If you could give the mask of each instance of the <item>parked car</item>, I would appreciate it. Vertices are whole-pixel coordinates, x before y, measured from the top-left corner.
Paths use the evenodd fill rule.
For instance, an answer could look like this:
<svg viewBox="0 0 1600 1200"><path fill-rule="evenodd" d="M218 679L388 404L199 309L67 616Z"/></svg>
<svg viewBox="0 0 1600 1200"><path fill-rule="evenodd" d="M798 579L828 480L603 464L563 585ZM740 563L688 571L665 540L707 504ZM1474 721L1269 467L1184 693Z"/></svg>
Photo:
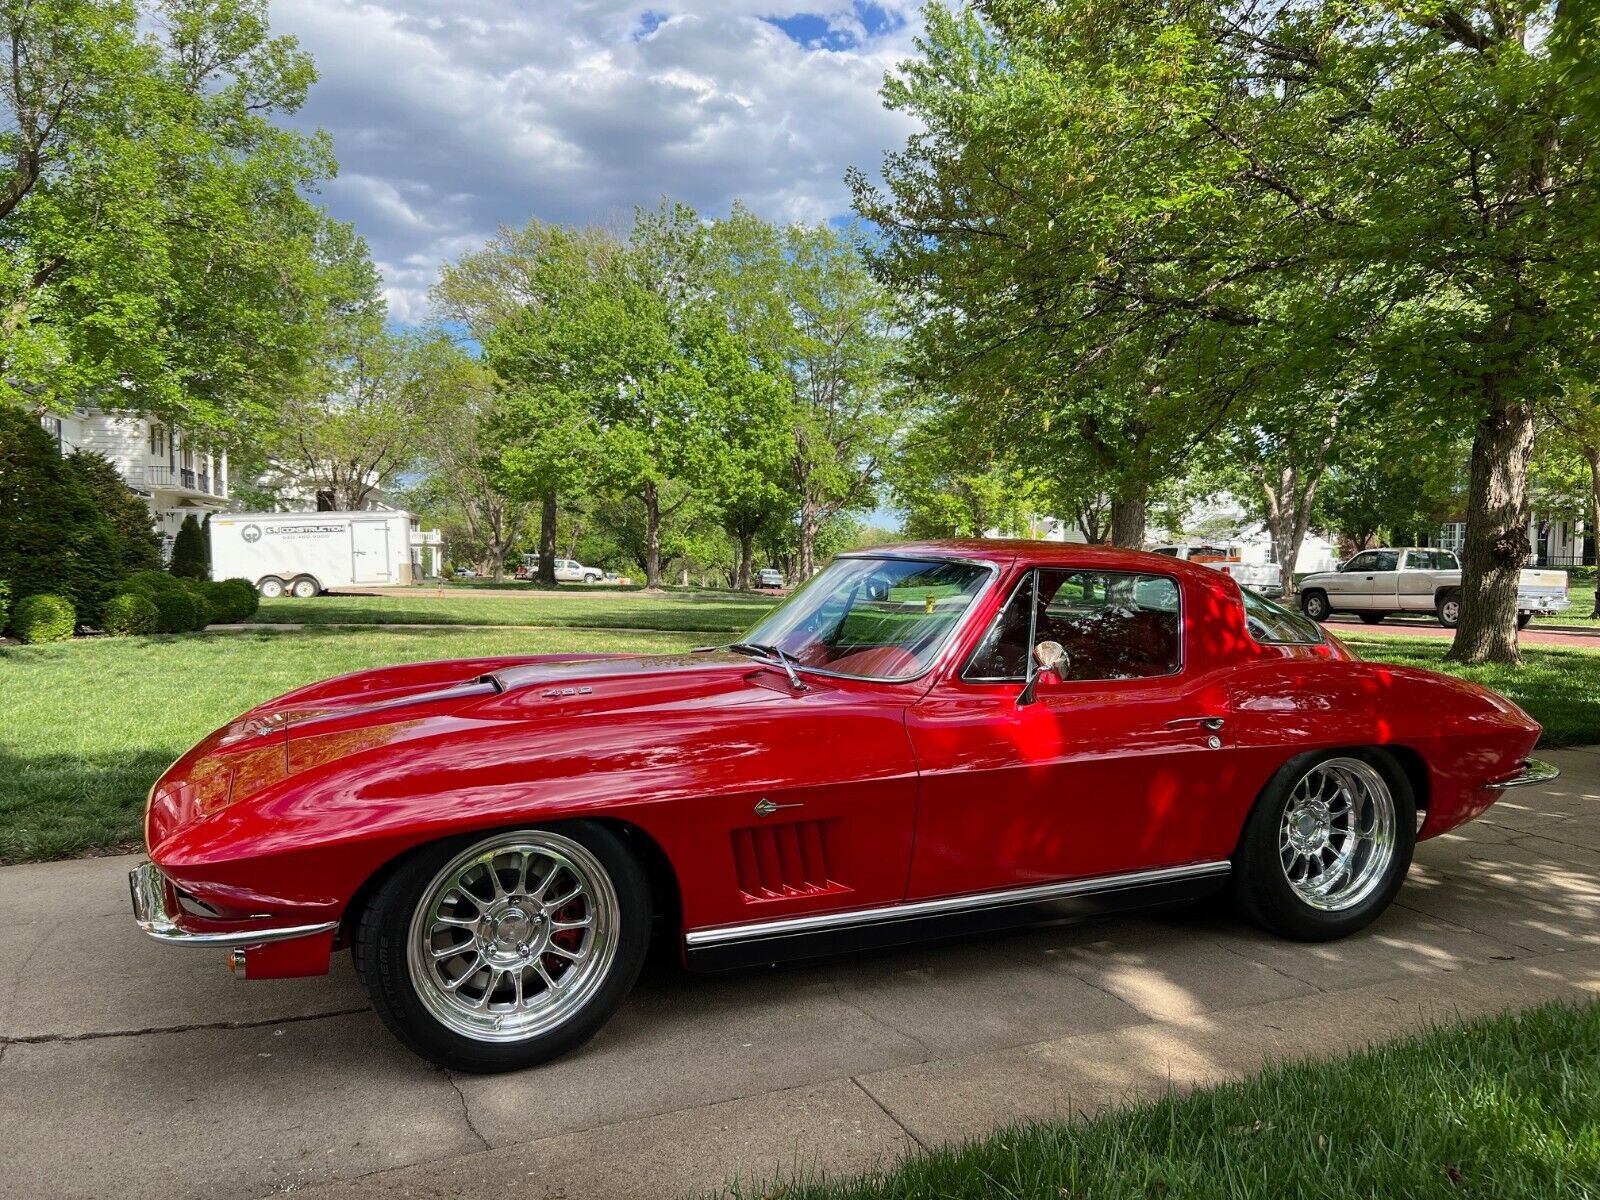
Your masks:
<svg viewBox="0 0 1600 1200"><path fill-rule="evenodd" d="M1283 593L1281 570L1277 564L1251 564L1243 562L1240 547L1230 544L1179 543L1156 547L1153 552L1206 566L1234 578L1241 586L1269 597L1277 597Z"/></svg>
<svg viewBox="0 0 1600 1200"><path fill-rule="evenodd" d="M454 572L454 577L462 579L474 579L478 577L478 573L474 568L468 567L457 567Z"/></svg>
<svg viewBox="0 0 1600 1200"><path fill-rule="evenodd" d="M149 935L175 945L226 948L234 972L252 980L325 973L334 950L347 948L382 1020L414 1052L451 1068L490 1072L543 1062L586 1041L623 1002L657 929L694 969L763 964L1036 920L1184 902L1226 889L1249 918L1287 938L1317 942L1357 932L1385 910L1406 877L1414 845L1480 815L1507 789L1554 778L1554 769L1529 760L1540 727L1514 704L1475 684L1417 669L1360 662L1313 623L1200 566L1140 552L1054 543L971 541L912 544L843 555L733 645L662 655L550 655L428 662L360 672L295 690L231 720L179 759L151 789L145 823L150 859L131 873L134 918Z"/></svg>
<svg viewBox="0 0 1600 1200"><path fill-rule="evenodd" d="M1340 565L1336 571L1311 574L1299 585L1302 612L1320 622L1337 612L1354 612L1367 624L1377 624L1396 612L1434 613L1442 625L1452 629L1459 623L1461 570L1457 556L1446 549L1403 547L1362 551ZM1559 570L1524 569L1519 576L1517 628L1525 628L1535 614L1561 612L1569 607L1567 573Z"/></svg>
<svg viewBox="0 0 1600 1200"><path fill-rule="evenodd" d="M784 587L784 580L781 572L774 568L766 568L756 571L754 582L755 587L759 589L780 589Z"/></svg>
<svg viewBox="0 0 1600 1200"><path fill-rule="evenodd" d="M601 568L583 565L575 560L559 558L555 560L554 575L558 582L570 582L595 583L600 582L604 574ZM518 572L518 578L537 578L540 559L539 554L528 554L523 556L523 566Z"/></svg>

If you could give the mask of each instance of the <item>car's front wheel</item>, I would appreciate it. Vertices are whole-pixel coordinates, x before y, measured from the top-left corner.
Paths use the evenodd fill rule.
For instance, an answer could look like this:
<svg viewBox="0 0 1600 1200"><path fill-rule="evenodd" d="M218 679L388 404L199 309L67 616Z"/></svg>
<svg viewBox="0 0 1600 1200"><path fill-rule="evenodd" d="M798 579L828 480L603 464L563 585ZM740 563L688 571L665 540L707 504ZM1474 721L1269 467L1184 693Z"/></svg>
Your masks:
<svg viewBox="0 0 1600 1200"><path fill-rule="evenodd" d="M1388 907L1404 880L1411 861L1416 831L1416 806L1410 783L1391 757L1380 751L1350 751L1296 757L1279 770L1264 790L1248 820L1235 857L1234 893L1243 914L1282 936L1308 941L1333 940L1363 929Z"/></svg>
<svg viewBox="0 0 1600 1200"><path fill-rule="evenodd" d="M543 1063L585 1043L617 1009L635 982L649 944L650 906L648 883L636 859L617 836L599 824L576 821L436 843L407 859L377 890L358 921L353 945L356 968L385 1024L414 1052L444 1067L479 1072L505 1071Z"/></svg>
<svg viewBox="0 0 1600 1200"><path fill-rule="evenodd" d="M1331 615L1331 607L1325 594L1319 591L1308 591L1302 594L1301 605L1304 615L1315 621L1320 622L1326 621Z"/></svg>

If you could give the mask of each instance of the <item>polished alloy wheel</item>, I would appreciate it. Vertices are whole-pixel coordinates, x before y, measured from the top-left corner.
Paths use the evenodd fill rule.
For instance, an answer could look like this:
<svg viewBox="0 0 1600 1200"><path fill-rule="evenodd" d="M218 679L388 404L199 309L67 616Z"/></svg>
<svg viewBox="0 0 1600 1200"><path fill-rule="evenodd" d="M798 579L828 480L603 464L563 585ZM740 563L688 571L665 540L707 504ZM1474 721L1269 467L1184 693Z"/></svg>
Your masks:
<svg viewBox="0 0 1600 1200"><path fill-rule="evenodd" d="M1453 627L1459 623L1460 611L1460 601L1452 598L1444 601L1440 608L1440 618L1442 623L1448 626Z"/></svg>
<svg viewBox="0 0 1600 1200"><path fill-rule="evenodd" d="M620 908L612 882L597 858L582 844L552 831L526 830L500 835L474 846L444 866L426 888L411 920L407 967L418 995L434 1018L456 1032L479 1041L513 1043L561 1027L589 1001L605 979L616 950Z"/></svg>
<svg viewBox="0 0 1600 1200"><path fill-rule="evenodd" d="M1395 852L1395 802L1388 784L1375 768L1361 759L1341 757L1318 762L1294 785L1285 808L1280 828L1279 851L1284 874L1298 898L1315 909L1331 912L1345 911L1361 903L1381 885Z"/></svg>

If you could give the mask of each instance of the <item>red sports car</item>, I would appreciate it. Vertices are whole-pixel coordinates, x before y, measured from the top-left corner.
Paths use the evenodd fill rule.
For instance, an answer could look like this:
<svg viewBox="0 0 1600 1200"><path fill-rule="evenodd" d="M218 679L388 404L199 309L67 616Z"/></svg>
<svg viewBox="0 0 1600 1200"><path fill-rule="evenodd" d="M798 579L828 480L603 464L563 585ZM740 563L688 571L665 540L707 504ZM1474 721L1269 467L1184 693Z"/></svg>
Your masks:
<svg viewBox="0 0 1600 1200"><path fill-rule="evenodd" d="M382 1019L417 1054L451 1067L488 1072L539 1063L584 1042L625 999L654 934L672 939L691 968L723 968L839 952L1002 924L1177 903L1227 888L1247 916L1286 937L1322 941L1359 931L1388 906L1406 875L1415 843L1480 815L1504 789L1554 778L1554 769L1529 759L1540 729L1518 706L1481 686L1428 672L1359 661L1310 621L1240 589L1229 576L1157 555L1039 542L954 541L842 555L732 645L663 656L549 656L424 663L363 672L297 690L234 719L174 763L151 791L145 830L152 860L131 875L135 916L147 933L172 944L227 947L233 970L254 979L325 973L333 950L347 947Z"/></svg>

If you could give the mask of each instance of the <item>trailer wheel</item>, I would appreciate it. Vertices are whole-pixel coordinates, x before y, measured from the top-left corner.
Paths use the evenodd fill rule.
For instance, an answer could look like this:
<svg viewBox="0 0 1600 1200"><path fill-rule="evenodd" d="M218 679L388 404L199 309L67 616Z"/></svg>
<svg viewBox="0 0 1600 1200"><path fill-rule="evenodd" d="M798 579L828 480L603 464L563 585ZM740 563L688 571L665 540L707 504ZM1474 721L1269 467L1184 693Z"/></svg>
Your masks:
<svg viewBox="0 0 1600 1200"><path fill-rule="evenodd" d="M316 579L306 574L295 578L290 585L289 591L295 598L304 599L312 598L318 595L321 589Z"/></svg>
<svg viewBox="0 0 1600 1200"><path fill-rule="evenodd" d="M283 580L274 576L267 576L258 581L256 587L259 595L264 598L273 599L280 598L285 594L286 586Z"/></svg>

